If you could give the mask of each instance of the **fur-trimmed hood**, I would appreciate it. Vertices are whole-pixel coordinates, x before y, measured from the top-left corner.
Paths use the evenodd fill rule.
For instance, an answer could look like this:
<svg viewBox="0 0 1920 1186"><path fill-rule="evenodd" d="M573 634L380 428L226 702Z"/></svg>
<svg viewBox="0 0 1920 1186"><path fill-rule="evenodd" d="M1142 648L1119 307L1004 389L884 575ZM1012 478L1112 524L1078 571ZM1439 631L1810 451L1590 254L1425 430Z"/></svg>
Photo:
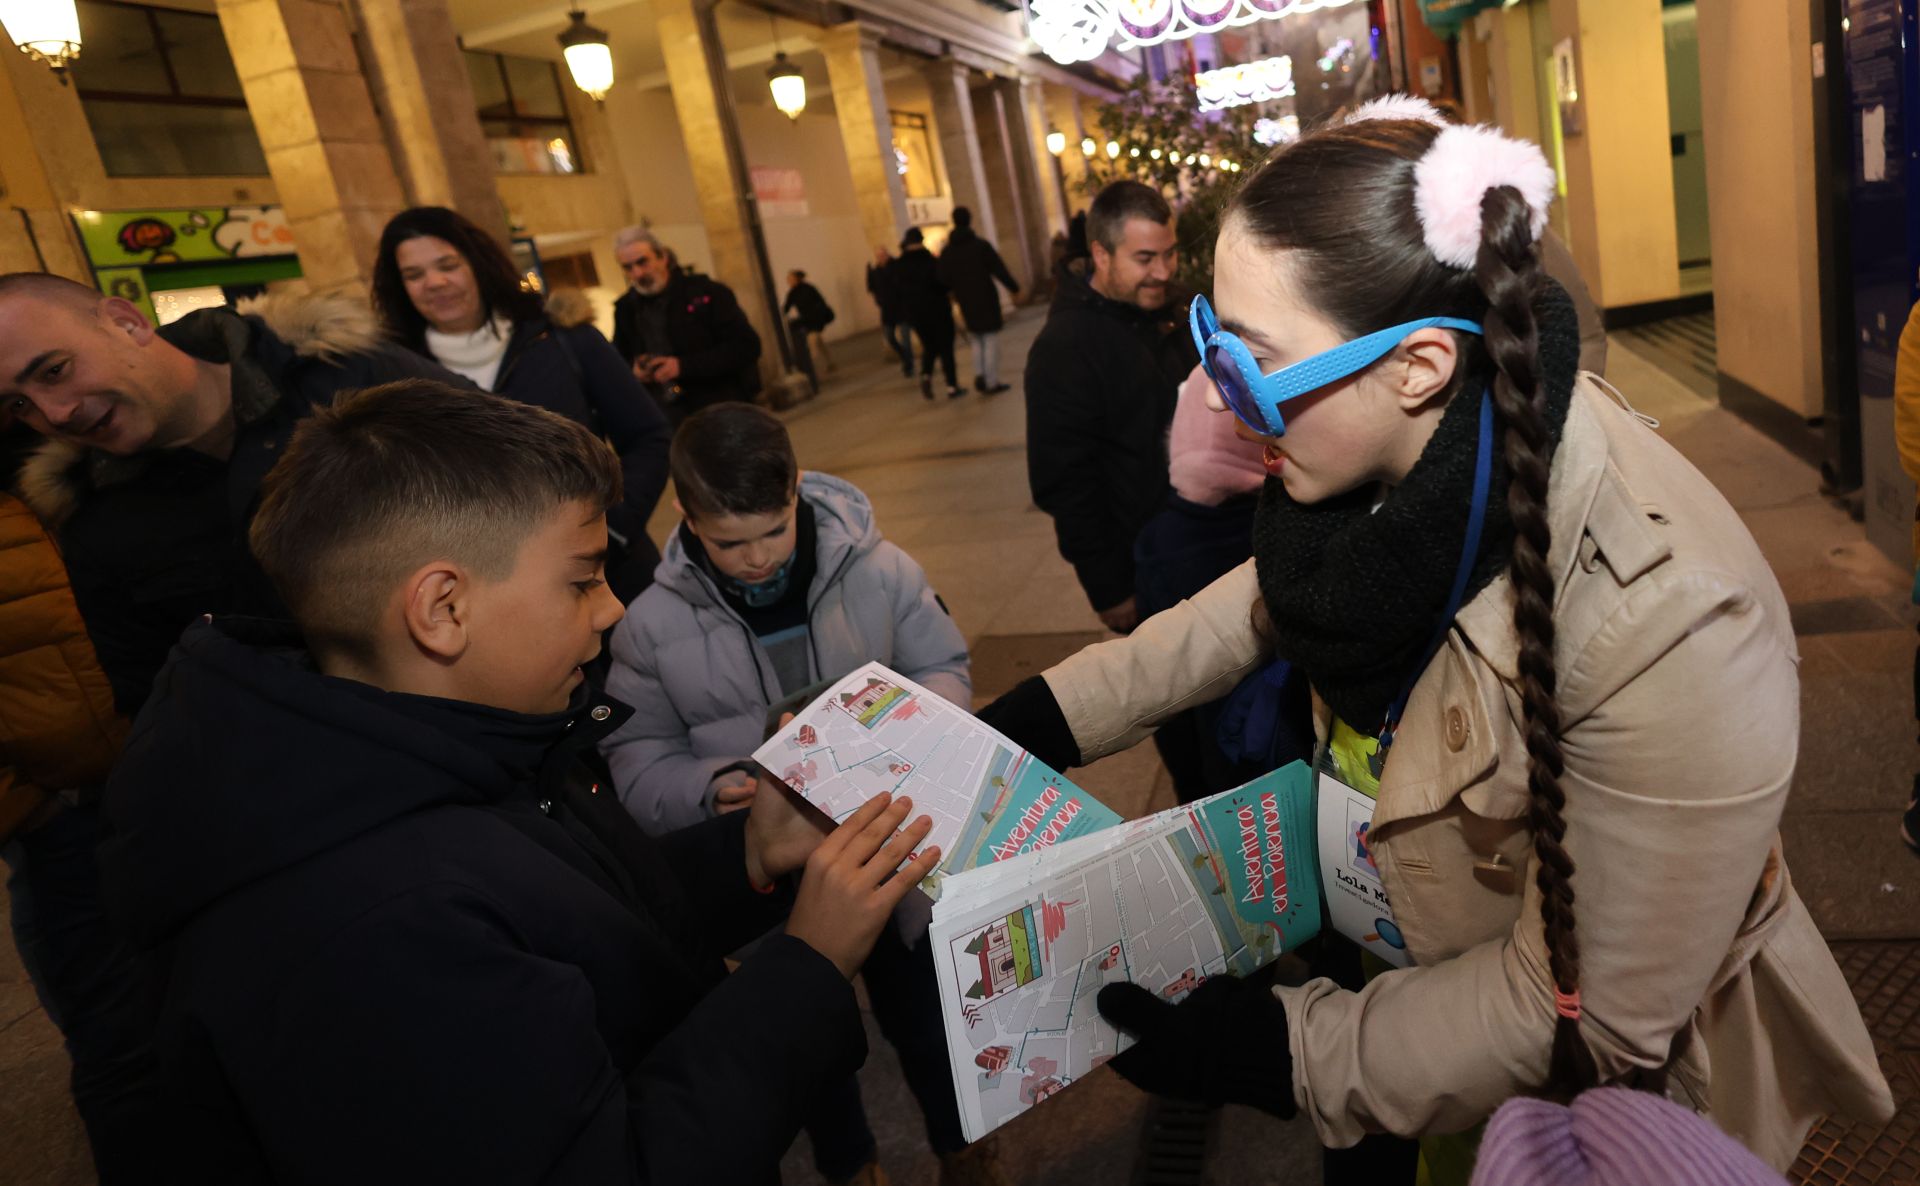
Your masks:
<svg viewBox="0 0 1920 1186"><path fill-rule="evenodd" d="M199 310L160 331L171 344L197 356L233 357L229 351L243 351L260 372L253 384L236 384L236 409L243 420L271 405L278 397L272 373L293 360L305 359L332 364L389 344L378 321L365 302L346 294L282 292L247 298L230 309ZM47 440L24 462L17 481L18 493L52 531L70 518L86 491L132 461L64 441ZM241 406L249 393L254 397L254 406Z"/></svg>

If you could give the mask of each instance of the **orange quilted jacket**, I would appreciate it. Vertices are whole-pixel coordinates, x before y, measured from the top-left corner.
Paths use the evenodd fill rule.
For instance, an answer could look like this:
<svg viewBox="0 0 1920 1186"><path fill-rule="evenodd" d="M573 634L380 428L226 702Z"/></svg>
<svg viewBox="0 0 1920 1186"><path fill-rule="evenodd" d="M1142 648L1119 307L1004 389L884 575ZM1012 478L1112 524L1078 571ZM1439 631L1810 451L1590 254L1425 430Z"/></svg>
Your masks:
<svg viewBox="0 0 1920 1186"><path fill-rule="evenodd" d="M124 723L116 716L110 687L99 666L72 595L60 555L37 519L19 499L0 491L0 841L5 839L43 808L57 791L96 788L105 781L124 739Z"/></svg>

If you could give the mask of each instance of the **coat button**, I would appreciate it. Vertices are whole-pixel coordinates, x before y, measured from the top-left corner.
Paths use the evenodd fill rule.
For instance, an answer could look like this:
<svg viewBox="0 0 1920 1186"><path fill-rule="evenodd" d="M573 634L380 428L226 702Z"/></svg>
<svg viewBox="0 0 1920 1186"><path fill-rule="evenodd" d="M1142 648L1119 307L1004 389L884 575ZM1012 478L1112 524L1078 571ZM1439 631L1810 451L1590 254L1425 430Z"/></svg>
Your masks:
<svg viewBox="0 0 1920 1186"><path fill-rule="evenodd" d="M1446 719L1446 743L1449 750L1458 754L1464 747L1469 736L1469 726L1463 711L1456 706L1448 708Z"/></svg>
<svg viewBox="0 0 1920 1186"><path fill-rule="evenodd" d="M611 714L611 708L605 705L594 706L590 713L591 718L597 722L603 722L609 718Z"/></svg>
<svg viewBox="0 0 1920 1186"><path fill-rule="evenodd" d="M552 807L552 800L544 799L539 802L539 810L544 814L550 815Z"/></svg>

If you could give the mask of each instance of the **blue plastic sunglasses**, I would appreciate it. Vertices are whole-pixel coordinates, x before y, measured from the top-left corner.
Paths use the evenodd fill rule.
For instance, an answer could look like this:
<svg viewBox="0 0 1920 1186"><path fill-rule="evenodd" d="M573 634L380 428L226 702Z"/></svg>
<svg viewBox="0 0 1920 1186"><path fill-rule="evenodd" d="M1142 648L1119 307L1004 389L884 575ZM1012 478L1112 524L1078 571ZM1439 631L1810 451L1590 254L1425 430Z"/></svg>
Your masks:
<svg viewBox="0 0 1920 1186"><path fill-rule="evenodd" d="M1368 334L1271 373L1261 373L1245 343L1233 332L1222 330L1208 300L1201 295L1193 300L1189 315L1190 327L1205 370L1234 414L1254 432L1268 437L1284 436L1285 422L1280 405L1357 373L1381 359L1410 334L1422 328L1437 327L1483 334L1480 323L1457 318L1435 317L1414 320Z"/></svg>

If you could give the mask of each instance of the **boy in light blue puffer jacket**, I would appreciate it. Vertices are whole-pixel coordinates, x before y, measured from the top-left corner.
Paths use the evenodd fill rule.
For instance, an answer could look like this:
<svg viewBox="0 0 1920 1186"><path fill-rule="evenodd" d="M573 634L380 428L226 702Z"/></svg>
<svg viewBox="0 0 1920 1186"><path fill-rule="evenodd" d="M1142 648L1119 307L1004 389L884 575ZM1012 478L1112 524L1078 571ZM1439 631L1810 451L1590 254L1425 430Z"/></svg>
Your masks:
<svg viewBox="0 0 1920 1186"><path fill-rule="evenodd" d="M632 719L602 744L621 800L646 831L659 834L750 805L756 785L750 755L762 742L767 712L777 701L877 660L965 709L972 705L966 641L918 566L903 550L881 539L868 498L841 478L802 471L781 421L752 404L717 404L686 420L672 442L670 468L683 521L667 544L653 585L633 603L613 637L607 693L636 709ZM930 1142L945 1164L944 1181L1001 1181L990 1149L965 1147L949 1075L929 948L924 940L910 950L891 928L864 969L876 1019L895 1048L927 1119ZM809 1129L819 1170L829 1181L883 1182L855 1082L822 1102Z"/></svg>

